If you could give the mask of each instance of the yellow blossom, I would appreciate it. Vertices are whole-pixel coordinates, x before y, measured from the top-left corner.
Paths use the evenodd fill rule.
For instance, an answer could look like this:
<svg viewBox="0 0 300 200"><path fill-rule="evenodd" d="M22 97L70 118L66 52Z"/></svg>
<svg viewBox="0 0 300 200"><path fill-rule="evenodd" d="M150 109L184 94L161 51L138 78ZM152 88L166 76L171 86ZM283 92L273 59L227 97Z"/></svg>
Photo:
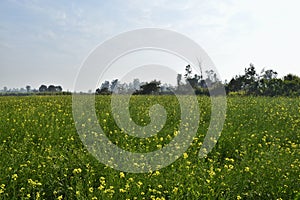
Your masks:
<svg viewBox="0 0 300 200"><path fill-rule="evenodd" d="M82 172L82 169L80 168L75 169L73 170L73 174L78 174Z"/></svg>
<svg viewBox="0 0 300 200"><path fill-rule="evenodd" d="M121 189L118 190L122 193L125 193L126 191L126 190L121 188Z"/></svg>
<svg viewBox="0 0 300 200"><path fill-rule="evenodd" d="M175 193L179 192L178 191L178 187L174 187L172 191Z"/></svg>
<svg viewBox="0 0 300 200"><path fill-rule="evenodd" d="M120 172L120 178L124 178L125 176L124 172Z"/></svg>
<svg viewBox="0 0 300 200"><path fill-rule="evenodd" d="M17 174L13 174L12 177L13 180L15 180L19 177L18 176Z"/></svg>
<svg viewBox="0 0 300 200"><path fill-rule="evenodd" d="M186 153L187 152L183 153L183 158L186 159L188 158L188 154Z"/></svg>
<svg viewBox="0 0 300 200"><path fill-rule="evenodd" d="M99 190L103 190L105 187L102 185L101 184L98 188Z"/></svg>

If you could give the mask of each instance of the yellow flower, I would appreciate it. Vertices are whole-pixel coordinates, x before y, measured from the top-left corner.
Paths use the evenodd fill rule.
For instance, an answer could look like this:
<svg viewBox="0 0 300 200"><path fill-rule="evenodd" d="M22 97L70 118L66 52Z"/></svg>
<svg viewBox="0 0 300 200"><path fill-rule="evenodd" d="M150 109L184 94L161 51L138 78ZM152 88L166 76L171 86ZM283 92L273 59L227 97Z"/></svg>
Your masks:
<svg viewBox="0 0 300 200"><path fill-rule="evenodd" d="M122 193L125 193L126 191L126 190L121 188L121 189L118 190Z"/></svg>
<svg viewBox="0 0 300 200"><path fill-rule="evenodd" d="M105 178L104 177L100 177L100 183L103 185L107 184L105 182Z"/></svg>
<svg viewBox="0 0 300 200"><path fill-rule="evenodd" d="M93 187L90 187L89 190L89 192L93 193L94 190Z"/></svg>
<svg viewBox="0 0 300 200"><path fill-rule="evenodd" d="M31 179L28 179L28 183L32 185L36 185L36 182Z"/></svg>
<svg viewBox="0 0 300 200"><path fill-rule="evenodd" d="M159 171L155 171L155 173L153 175L157 176L161 174L160 173Z"/></svg>
<svg viewBox="0 0 300 200"><path fill-rule="evenodd" d="M56 199L61 200L63 199L63 196L61 195Z"/></svg>
<svg viewBox="0 0 300 200"><path fill-rule="evenodd" d="M250 170L250 168L249 167L245 167L244 171L245 170L247 172L251 171Z"/></svg>
<svg viewBox="0 0 300 200"><path fill-rule="evenodd" d="M128 181L132 182L133 180L133 178L129 178Z"/></svg>
<svg viewBox="0 0 300 200"><path fill-rule="evenodd" d="M173 192L176 193L178 192L178 187L174 187Z"/></svg>
<svg viewBox="0 0 300 200"><path fill-rule="evenodd" d="M183 153L183 158L186 159L188 158L188 154L187 153Z"/></svg>
<svg viewBox="0 0 300 200"><path fill-rule="evenodd" d="M120 172L120 178L124 178L125 176L126 175L122 172Z"/></svg>
<svg viewBox="0 0 300 200"><path fill-rule="evenodd" d="M141 181L138 181L137 186L140 188L143 184Z"/></svg>
<svg viewBox="0 0 300 200"><path fill-rule="evenodd" d="M78 169L74 169L73 172L74 174L78 174L82 172L82 169L80 168L76 168Z"/></svg>
<svg viewBox="0 0 300 200"><path fill-rule="evenodd" d="M291 145L292 148L297 148L297 144L293 143Z"/></svg>
<svg viewBox="0 0 300 200"><path fill-rule="evenodd" d="M237 198L237 200L241 200L242 199L241 196L238 195Z"/></svg>
<svg viewBox="0 0 300 200"><path fill-rule="evenodd" d="M13 174L12 177L13 180L15 180L19 177L18 176L17 174Z"/></svg>
<svg viewBox="0 0 300 200"><path fill-rule="evenodd" d="M104 188L103 184L102 186L101 184L98 188L99 190L103 190Z"/></svg>
<svg viewBox="0 0 300 200"><path fill-rule="evenodd" d="M36 194L36 199L39 199L40 197L40 193L38 191Z"/></svg>

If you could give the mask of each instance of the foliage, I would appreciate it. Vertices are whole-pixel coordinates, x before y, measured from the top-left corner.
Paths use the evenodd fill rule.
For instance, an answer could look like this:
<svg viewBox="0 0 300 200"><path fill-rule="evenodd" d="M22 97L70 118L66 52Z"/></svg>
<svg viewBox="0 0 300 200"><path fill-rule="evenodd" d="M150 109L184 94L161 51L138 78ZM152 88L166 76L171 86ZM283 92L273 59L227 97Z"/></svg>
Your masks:
<svg viewBox="0 0 300 200"><path fill-rule="evenodd" d="M237 92L241 94L249 95L262 96L300 96L300 77L290 74L286 75L283 79L277 78L277 72L273 71L272 69L268 70L264 70L258 75L253 64L250 64L250 68L245 68L245 74L237 76L231 79L229 83L225 86L227 93L231 94Z"/></svg>
<svg viewBox="0 0 300 200"><path fill-rule="evenodd" d="M41 85L39 88L39 92L50 92L54 93L57 92L62 92L63 90L61 86L59 86L49 85L48 87L45 85Z"/></svg>
<svg viewBox="0 0 300 200"><path fill-rule="evenodd" d="M158 94L160 87L161 82L159 81L154 80L154 81L149 82L149 83L147 82L144 84L140 86L140 90L138 90L133 94L141 94L145 95L146 93L146 95L153 94Z"/></svg>

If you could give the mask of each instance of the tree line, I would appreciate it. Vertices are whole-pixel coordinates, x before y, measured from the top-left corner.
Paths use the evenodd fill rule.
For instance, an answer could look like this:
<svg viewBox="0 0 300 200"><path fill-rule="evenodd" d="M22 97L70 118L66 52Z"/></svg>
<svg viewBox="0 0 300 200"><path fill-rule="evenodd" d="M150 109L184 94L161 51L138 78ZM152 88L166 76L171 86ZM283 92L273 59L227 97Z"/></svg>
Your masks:
<svg viewBox="0 0 300 200"><path fill-rule="evenodd" d="M300 77L289 73L282 78L277 78L278 73L271 69L267 70L263 69L260 73L257 73L255 68L253 64L250 64L251 67L245 68L243 75L236 76L231 79L229 83L225 84L226 91L230 94L244 95L267 96L300 96Z"/></svg>
<svg viewBox="0 0 300 200"><path fill-rule="evenodd" d="M60 94L72 94L69 92L64 92L62 86L58 85L53 85L45 86L47 85L42 85L37 89L32 89L30 85L26 85L26 87L24 88L15 88L9 89L6 87L3 88L3 90L0 90L0 95L11 96L11 95L16 96L21 96L34 95L32 94L39 95L46 95L51 94L51 95L55 94L59 95Z"/></svg>
<svg viewBox="0 0 300 200"><path fill-rule="evenodd" d="M208 95L212 92L217 95L224 87L227 95L241 95L264 96L300 96L300 77L289 73L282 78L278 78L278 73L272 69L267 70L263 69L259 74L252 63L250 66L244 69L244 73L241 75L236 75L229 81L222 82L213 70L206 70L203 74L200 64L200 74L193 73L191 65L186 65L184 74L177 74L176 80L178 85L174 85L163 83L159 80L153 80L149 82L142 82L137 78L132 81L134 82L126 83L122 83L117 79L112 80L111 82L106 80L96 89L95 94L105 95L109 95L113 93L123 94L146 95L150 94L154 95L167 94L173 95L175 91L178 94L189 94L190 92L189 88L192 87L196 95ZM42 85L37 89L33 89L28 85L24 88L17 88L9 89L5 87L0 91L0 95L30 95L34 94L38 95L59 94L68 95L72 92L64 92L61 85ZM91 89L87 94L92 94Z"/></svg>
<svg viewBox="0 0 300 200"><path fill-rule="evenodd" d="M202 69L200 68L201 73L200 75L192 73L192 67L189 65L186 66L184 75L180 74L177 74L177 85L173 86L169 84L162 84L160 80L155 80L148 82L140 82L139 79L134 79L133 83L120 83L117 78L111 82L107 81L103 82L100 87L96 90L96 94L108 95L113 93L141 95L150 94L174 94L175 91L178 94L187 94L189 86L193 88L196 95L210 95L210 92L214 92L215 95L221 88L225 88L226 94L229 95L241 95L264 96L300 96L300 77L292 74L288 74L282 78L278 78L278 73L271 69L265 70L264 68L259 74L252 63L249 67L244 69L244 74L234 76L228 83L227 81L223 82L219 79L216 73L212 70L205 71L205 75L202 74Z"/></svg>

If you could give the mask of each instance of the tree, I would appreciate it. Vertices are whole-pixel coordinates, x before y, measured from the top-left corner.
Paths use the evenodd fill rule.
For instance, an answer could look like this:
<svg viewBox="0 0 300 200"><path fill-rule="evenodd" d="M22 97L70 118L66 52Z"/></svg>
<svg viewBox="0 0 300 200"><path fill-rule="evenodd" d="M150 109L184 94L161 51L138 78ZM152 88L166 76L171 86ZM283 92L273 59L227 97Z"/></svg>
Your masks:
<svg viewBox="0 0 300 200"><path fill-rule="evenodd" d="M118 84L118 79L116 79L112 81L110 87L110 91L112 91L112 93L117 86Z"/></svg>
<svg viewBox="0 0 300 200"><path fill-rule="evenodd" d="M137 78L136 77L133 81L133 84L134 90L139 90L140 88L140 80Z"/></svg>
<svg viewBox="0 0 300 200"><path fill-rule="evenodd" d="M245 68L245 74L243 75L236 76L236 77L231 79L231 80L226 87L226 91L229 92L236 92L243 91L247 94L252 94L257 95L258 93L259 84L258 83L258 76L255 69L254 65L251 62L249 68Z"/></svg>
<svg viewBox="0 0 300 200"><path fill-rule="evenodd" d="M27 92L29 93L31 89L31 86L27 85L26 88Z"/></svg>
<svg viewBox="0 0 300 200"><path fill-rule="evenodd" d="M96 94L107 95L111 94L113 92L109 91L109 89L105 87L103 88L99 89L101 88L96 89Z"/></svg>
<svg viewBox="0 0 300 200"><path fill-rule="evenodd" d="M289 74L285 76L284 75L283 82L284 95L291 96L296 96L300 95L300 77L297 76L292 74Z"/></svg>
<svg viewBox="0 0 300 200"><path fill-rule="evenodd" d="M192 70L191 66L189 65L187 65L185 69L186 73L185 73L184 77L187 79L191 78Z"/></svg>
<svg viewBox="0 0 300 200"><path fill-rule="evenodd" d="M257 83L258 76L255 69L254 65L251 62L249 68L245 68L245 75L243 77L243 88L247 94L257 94L258 88L258 81Z"/></svg>
<svg viewBox="0 0 300 200"><path fill-rule="evenodd" d="M45 85L41 85L39 88L39 92L47 92L47 86Z"/></svg>
<svg viewBox="0 0 300 200"><path fill-rule="evenodd" d="M140 90L135 92L134 94L157 94L160 88L160 86L161 82L159 81L154 80L149 83L146 82L146 83L140 86L141 89Z"/></svg>
<svg viewBox="0 0 300 200"><path fill-rule="evenodd" d="M206 70L205 73L206 71L207 78L205 80L206 86L209 87L213 87L214 85L218 85L219 81L220 82L218 78L216 72L215 74L214 70L210 69L212 70ZM201 84L202 86L202 83Z"/></svg>
<svg viewBox="0 0 300 200"><path fill-rule="evenodd" d="M101 85L101 87L97 89L96 90L96 94L106 95L111 94L111 91L109 90L110 82L108 81L104 81Z"/></svg>
<svg viewBox="0 0 300 200"><path fill-rule="evenodd" d="M270 70L269 70L264 71L264 74L262 76L264 79L269 80L276 78L278 74L277 72L272 70L271 68Z"/></svg>
<svg viewBox="0 0 300 200"><path fill-rule="evenodd" d="M275 96L281 93L282 91L282 80L276 78L278 73L271 69L266 71L263 69L260 76L259 76L257 81L258 83L257 91L256 94L270 96Z"/></svg>
<svg viewBox="0 0 300 200"><path fill-rule="evenodd" d="M197 89L199 78L200 80L200 75L199 77L196 73L194 76L194 78L188 78L186 79L187 81L191 86L191 87L195 89L196 87Z"/></svg>
<svg viewBox="0 0 300 200"><path fill-rule="evenodd" d="M47 89L48 92L56 92L56 87L53 85L49 85Z"/></svg>
<svg viewBox="0 0 300 200"><path fill-rule="evenodd" d="M101 85L100 89L107 89L108 91L110 83L109 81L104 81Z"/></svg>
<svg viewBox="0 0 300 200"><path fill-rule="evenodd" d="M244 78L241 76L236 76L236 77L231 79L226 88L227 88L227 92L237 92L242 90L243 88L243 83L244 85L243 80Z"/></svg>
<svg viewBox="0 0 300 200"><path fill-rule="evenodd" d="M275 96L282 95L284 92L283 87L283 83L282 79L273 78L271 79L264 79L260 80L261 85L259 90L260 94L260 95L269 96Z"/></svg>
<svg viewBox="0 0 300 200"><path fill-rule="evenodd" d="M62 92L62 87L60 86L55 86L55 91L58 92Z"/></svg>

